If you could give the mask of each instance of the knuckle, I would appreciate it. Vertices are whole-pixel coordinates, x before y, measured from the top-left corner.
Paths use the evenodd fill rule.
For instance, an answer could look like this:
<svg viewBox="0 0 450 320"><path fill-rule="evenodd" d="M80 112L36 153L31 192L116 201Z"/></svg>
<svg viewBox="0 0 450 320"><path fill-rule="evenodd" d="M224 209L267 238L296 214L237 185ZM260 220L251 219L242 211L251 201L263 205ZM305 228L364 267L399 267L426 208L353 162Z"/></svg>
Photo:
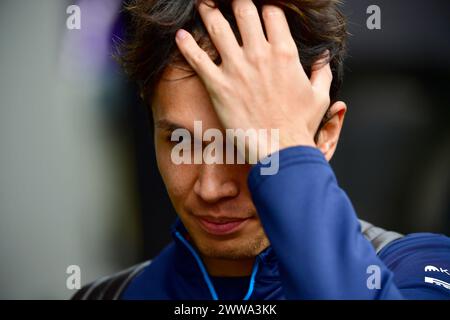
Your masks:
<svg viewBox="0 0 450 320"><path fill-rule="evenodd" d="M225 26L219 23L215 22L214 22L210 24L208 28L208 32L211 36L216 37L223 35L225 30Z"/></svg>
<svg viewBox="0 0 450 320"><path fill-rule="evenodd" d="M331 102L331 101L330 97L329 92L320 92L319 95L318 100L319 98L320 104L321 104L325 106L329 106Z"/></svg>
<svg viewBox="0 0 450 320"><path fill-rule="evenodd" d="M206 57L206 53L203 51L198 51L194 53L193 53L191 58L194 64L197 65L201 64L204 60Z"/></svg>
<svg viewBox="0 0 450 320"><path fill-rule="evenodd" d="M277 57L283 60L291 61L299 58L298 53L298 51L295 45L284 44L280 44L274 47L274 52Z"/></svg>
<svg viewBox="0 0 450 320"><path fill-rule="evenodd" d="M256 64L265 64L268 60L268 56L265 51L265 50L260 49L258 50L252 50L247 53L247 57L250 62Z"/></svg>
<svg viewBox="0 0 450 320"><path fill-rule="evenodd" d="M232 4L233 9L235 17L238 18L243 18L257 14L258 14L256 7L252 2L248 3L240 3L237 1L233 1Z"/></svg>
<svg viewBox="0 0 450 320"><path fill-rule="evenodd" d="M256 8L252 6L246 5L244 6L236 6L234 12L235 10L235 15L239 18L245 18L249 16L253 16L253 15L257 14Z"/></svg>
<svg viewBox="0 0 450 320"><path fill-rule="evenodd" d="M262 14L264 18L269 18L273 16L280 16L282 13L281 9L274 6L269 5L265 5L262 10Z"/></svg>

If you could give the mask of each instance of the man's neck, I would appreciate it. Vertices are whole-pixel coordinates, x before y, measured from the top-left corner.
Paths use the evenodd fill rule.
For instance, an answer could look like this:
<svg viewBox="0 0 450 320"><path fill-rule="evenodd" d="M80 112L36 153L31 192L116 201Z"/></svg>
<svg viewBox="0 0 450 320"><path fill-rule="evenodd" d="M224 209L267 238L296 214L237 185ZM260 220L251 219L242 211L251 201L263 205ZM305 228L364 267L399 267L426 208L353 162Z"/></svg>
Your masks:
<svg viewBox="0 0 450 320"><path fill-rule="evenodd" d="M210 276L225 277L239 277L250 276L252 271L255 260L255 257L246 259L233 260L229 259L224 259L205 257L201 257L206 267L208 272Z"/></svg>

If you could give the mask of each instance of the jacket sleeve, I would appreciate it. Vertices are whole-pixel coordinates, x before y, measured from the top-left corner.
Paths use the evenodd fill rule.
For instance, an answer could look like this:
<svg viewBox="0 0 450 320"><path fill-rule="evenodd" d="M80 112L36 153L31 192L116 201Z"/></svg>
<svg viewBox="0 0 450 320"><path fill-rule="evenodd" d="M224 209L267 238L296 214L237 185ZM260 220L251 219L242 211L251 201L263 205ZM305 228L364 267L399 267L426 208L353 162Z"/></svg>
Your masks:
<svg viewBox="0 0 450 320"><path fill-rule="evenodd" d="M265 166L259 163L252 168L248 178L249 188L259 216L279 262L280 274L287 299L399 299L403 298L393 279L393 274L380 259L371 245L361 233L359 222L351 203L345 193L338 185L333 171L320 151L314 148L298 146L281 150L278 154L279 170L275 175L263 175L261 169Z"/></svg>
<svg viewBox="0 0 450 320"><path fill-rule="evenodd" d="M393 242L389 245L382 249L379 255L389 269L394 272L396 284L404 298L418 300L450 300L450 238L444 235L428 233L413 233Z"/></svg>

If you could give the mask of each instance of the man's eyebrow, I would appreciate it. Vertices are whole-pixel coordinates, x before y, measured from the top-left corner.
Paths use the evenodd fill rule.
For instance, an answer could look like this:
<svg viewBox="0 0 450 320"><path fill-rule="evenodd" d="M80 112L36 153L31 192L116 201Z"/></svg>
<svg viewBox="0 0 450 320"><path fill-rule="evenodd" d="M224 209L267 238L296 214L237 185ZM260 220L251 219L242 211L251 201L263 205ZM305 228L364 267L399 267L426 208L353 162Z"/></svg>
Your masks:
<svg viewBox="0 0 450 320"><path fill-rule="evenodd" d="M192 132L187 128L180 124L178 124L167 119L159 119L161 120L157 120L155 124L155 127L166 131L172 132L178 129L184 129L188 131L192 134Z"/></svg>

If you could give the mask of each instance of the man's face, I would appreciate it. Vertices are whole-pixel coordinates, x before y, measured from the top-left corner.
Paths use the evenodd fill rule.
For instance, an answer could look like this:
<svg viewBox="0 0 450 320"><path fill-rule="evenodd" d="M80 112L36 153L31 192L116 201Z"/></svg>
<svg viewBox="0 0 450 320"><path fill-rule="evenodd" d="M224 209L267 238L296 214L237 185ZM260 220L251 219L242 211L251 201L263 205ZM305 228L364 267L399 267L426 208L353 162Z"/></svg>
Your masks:
<svg viewBox="0 0 450 320"><path fill-rule="evenodd" d="M171 157L172 149L179 142L170 140L172 131L177 128L185 128L190 131L193 142L194 121L201 121L203 132L210 128L217 128L224 134L224 130L220 124L205 87L197 76L174 81L166 81L183 78L189 73L178 68L168 67L163 74L163 78L156 87L152 108L155 127L155 145L158 166L167 190L176 211L196 246L202 255L210 258L239 259L254 257L267 247L269 243L256 212L247 185L247 176L252 166L245 164L204 164L175 164Z"/></svg>

